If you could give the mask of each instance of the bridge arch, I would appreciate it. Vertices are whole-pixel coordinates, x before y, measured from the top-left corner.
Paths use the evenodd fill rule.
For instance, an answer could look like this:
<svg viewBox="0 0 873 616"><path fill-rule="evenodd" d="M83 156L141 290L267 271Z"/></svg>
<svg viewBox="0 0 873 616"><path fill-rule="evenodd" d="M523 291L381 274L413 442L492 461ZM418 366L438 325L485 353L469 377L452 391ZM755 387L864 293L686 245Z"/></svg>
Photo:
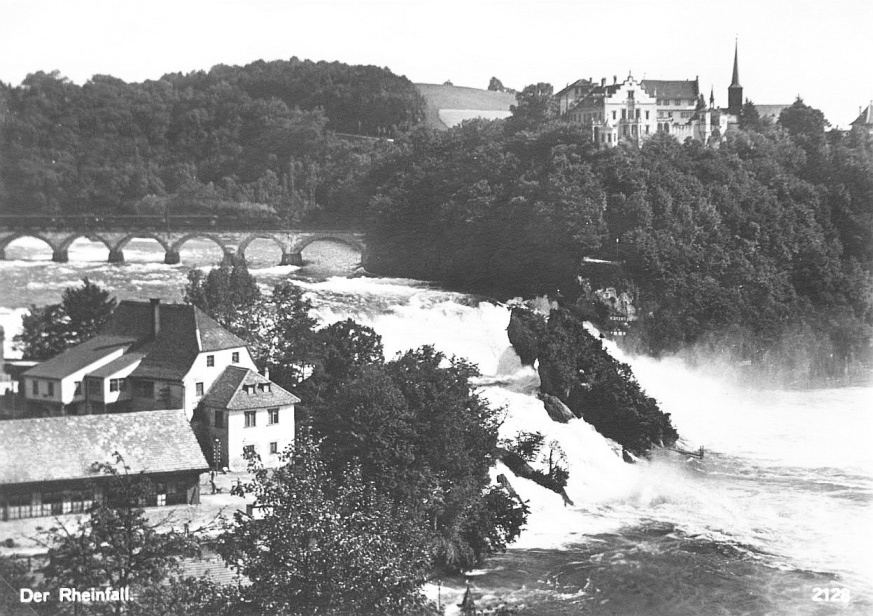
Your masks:
<svg viewBox="0 0 873 616"><path fill-rule="evenodd" d="M279 248L282 254L284 255L289 252L290 248L287 244L283 243L279 238L272 234L266 233L254 233L249 235L239 244L238 253L240 256L245 257L245 253L252 241L259 239L264 239L274 242Z"/></svg>
<svg viewBox="0 0 873 616"><path fill-rule="evenodd" d="M136 239L153 239L158 242L165 252L168 252L171 248L167 241L155 234L146 232L144 233L132 233L119 240L114 248L115 251L121 252L130 241Z"/></svg>
<svg viewBox="0 0 873 616"><path fill-rule="evenodd" d="M73 234L63 240L60 246L58 247L59 251L67 252L72 244L79 238L84 238L89 241L103 243L110 252L112 251L112 244L104 238L97 234L92 234L80 233L78 234Z"/></svg>
<svg viewBox="0 0 873 616"><path fill-rule="evenodd" d="M0 240L0 259L6 259L5 252L11 243L19 239L26 238L34 238L39 240L46 244L54 255L58 248L46 237L39 233L26 231L24 232L18 232Z"/></svg>
<svg viewBox="0 0 873 616"><path fill-rule="evenodd" d="M363 259L367 253L366 247L361 241L356 238L338 234L337 235L326 233L304 238L295 243L292 248L292 252L299 253L314 242L323 241L329 241L344 244L358 250L361 254Z"/></svg>
<svg viewBox="0 0 873 616"><path fill-rule="evenodd" d="M193 239L204 239L209 240L217 244L224 254L230 252L228 248L220 238L208 233L198 232L187 234L175 241L170 247L169 252L178 254L185 243Z"/></svg>

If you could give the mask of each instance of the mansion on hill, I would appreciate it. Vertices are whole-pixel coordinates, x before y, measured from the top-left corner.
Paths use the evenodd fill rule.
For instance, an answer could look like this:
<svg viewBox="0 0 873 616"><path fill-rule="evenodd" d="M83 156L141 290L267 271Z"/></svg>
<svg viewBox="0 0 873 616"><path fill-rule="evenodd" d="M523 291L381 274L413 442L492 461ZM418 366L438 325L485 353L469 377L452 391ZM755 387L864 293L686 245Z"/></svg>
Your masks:
<svg viewBox="0 0 873 616"><path fill-rule="evenodd" d="M591 79L581 79L569 84L555 95L560 116L590 128L592 140L604 147L614 146L621 142L639 145L655 134L668 134L682 142L690 138L706 144L736 128L743 103L743 89L739 81L738 50L735 49L732 80L728 90L728 108L716 108L713 90L707 103L701 91L698 79L681 81L645 79L638 81L630 74L622 83L615 76L610 84L603 78L598 84ZM755 105L760 116L777 118L783 109L790 105Z"/></svg>
<svg viewBox="0 0 873 616"><path fill-rule="evenodd" d="M100 496L101 475L91 467L96 463L113 463L113 452L119 452L133 472L146 472L157 487L154 505L199 502L198 477L209 468L246 469L245 450L257 452L265 466L277 466L280 452L293 442L295 433L295 405L301 400L258 372L246 344L195 306L163 303L155 298L149 302L122 301L98 335L22 373L18 394L26 401L27 417L0 421L0 520L82 511Z"/></svg>

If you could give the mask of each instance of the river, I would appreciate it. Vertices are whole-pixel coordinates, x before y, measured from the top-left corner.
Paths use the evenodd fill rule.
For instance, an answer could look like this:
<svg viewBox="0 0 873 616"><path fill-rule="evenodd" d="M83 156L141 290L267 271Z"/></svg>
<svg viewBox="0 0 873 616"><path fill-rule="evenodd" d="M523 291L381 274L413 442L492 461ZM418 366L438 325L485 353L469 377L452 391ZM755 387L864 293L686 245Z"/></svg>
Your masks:
<svg viewBox="0 0 873 616"><path fill-rule="evenodd" d="M551 422L534 394L539 383L535 370L521 366L506 337L507 306L411 280L346 277L359 258L350 248L330 243L313 243L303 254L312 265L278 267L278 248L254 241L247 252L251 271L265 287L287 278L306 289L322 324L350 317L373 327L382 337L387 357L426 343L479 364L483 394L507 411L501 434L509 438L521 430L542 432L566 453L570 476L567 491L574 504L566 507L558 496L499 467L532 509L527 529L508 553L493 557L467 577L482 607L505 601L523 614L872 614L873 605L873 389L861 387L800 392L751 390L690 369L678 361L625 356L610 343L610 353L630 364L644 389L669 413L683 438L708 450L702 462L670 453L633 465L622 463L613 445L580 419L564 425ZM5 327L7 358L26 305L58 302L62 291L85 276L111 290L118 299L160 298L180 302L188 269L210 267L221 255L213 244L191 242L183 249L181 265L163 265L163 253L153 241L134 241L125 248L126 264L108 265L105 247L81 239L71 247L69 263L51 263L48 249L35 240L16 240L0 267L0 323ZM428 593L456 614L463 579L428 586Z"/></svg>

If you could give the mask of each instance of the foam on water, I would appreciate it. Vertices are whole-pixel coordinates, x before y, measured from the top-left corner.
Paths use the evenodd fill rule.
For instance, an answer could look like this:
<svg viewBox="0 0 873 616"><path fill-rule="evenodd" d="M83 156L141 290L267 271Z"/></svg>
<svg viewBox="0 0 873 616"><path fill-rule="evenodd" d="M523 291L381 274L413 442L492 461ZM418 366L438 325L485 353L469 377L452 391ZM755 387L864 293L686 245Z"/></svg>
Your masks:
<svg viewBox="0 0 873 616"><path fill-rule="evenodd" d="M561 497L525 479L509 478L514 488L530 503L531 514L526 531L516 545L521 548L565 548L600 533L614 533L652 523L674 525L683 536L750 549L772 567L837 572L860 591L873 577L873 534L873 448L867 446L873 430L869 388L798 392L750 392L693 371L676 360L661 361L625 356L610 342L605 346L617 358L630 364L641 385L671 416L681 435L693 446L705 445L708 453L704 461L686 461L673 453L628 466L621 461L617 447L580 419L563 425L552 422L535 394L538 383L536 370L522 366L507 340L508 307L410 280L335 277L320 281L296 280L315 304L317 317L323 325L350 317L375 329L382 337L387 357L425 344L479 364L481 392L494 405L507 409L500 436L510 438L520 431L539 432L558 443L566 455L570 475L567 492L574 506L565 506ZM0 303L11 309L0 312L0 322L6 329L7 347L20 326L21 307L36 299L59 301L60 291L86 275L124 297L160 296L178 301L190 263L170 267L156 261L112 266L91 261L62 264L42 262L0 262L0 278L13 293L0 296ZM294 268L269 266L255 270L265 287L298 272ZM510 472L498 464L493 474Z"/></svg>

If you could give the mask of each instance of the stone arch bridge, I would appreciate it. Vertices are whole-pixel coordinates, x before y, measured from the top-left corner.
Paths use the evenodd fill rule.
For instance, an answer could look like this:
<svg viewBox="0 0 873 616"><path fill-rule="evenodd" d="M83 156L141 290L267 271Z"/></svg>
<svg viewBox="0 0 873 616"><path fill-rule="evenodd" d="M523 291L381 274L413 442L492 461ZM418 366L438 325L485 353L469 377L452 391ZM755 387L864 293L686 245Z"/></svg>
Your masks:
<svg viewBox="0 0 873 616"><path fill-rule="evenodd" d="M366 264L368 253L363 233L341 230L203 230L186 229L174 231L120 230L56 230L34 229L0 229L0 260L6 260L6 248L15 240L26 237L36 238L46 243L52 250L52 260L58 262L68 262L68 250L75 240L82 238L103 243L109 251L109 263L124 263L124 246L133 239L155 239L165 251L165 264L176 264L181 261L180 250L187 241L194 239L210 240L220 247L226 258L236 255L245 256L245 250L254 239L265 239L275 242L281 250L281 265L303 265L302 250L311 243L318 241L332 241L346 244L360 251L362 266Z"/></svg>

